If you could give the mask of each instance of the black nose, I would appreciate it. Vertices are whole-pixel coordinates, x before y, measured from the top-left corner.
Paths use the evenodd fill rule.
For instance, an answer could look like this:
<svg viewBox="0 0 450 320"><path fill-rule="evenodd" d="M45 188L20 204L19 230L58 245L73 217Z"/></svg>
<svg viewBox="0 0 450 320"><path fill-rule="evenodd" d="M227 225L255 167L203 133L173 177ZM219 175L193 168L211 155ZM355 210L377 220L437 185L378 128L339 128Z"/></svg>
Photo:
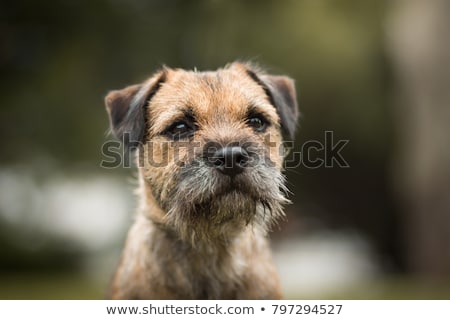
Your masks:
<svg viewBox="0 0 450 320"><path fill-rule="evenodd" d="M212 156L210 162L217 170L226 175L234 176L242 172L247 164L249 157L248 153L241 147L237 146L231 147L224 147L216 151Z"/></svg>

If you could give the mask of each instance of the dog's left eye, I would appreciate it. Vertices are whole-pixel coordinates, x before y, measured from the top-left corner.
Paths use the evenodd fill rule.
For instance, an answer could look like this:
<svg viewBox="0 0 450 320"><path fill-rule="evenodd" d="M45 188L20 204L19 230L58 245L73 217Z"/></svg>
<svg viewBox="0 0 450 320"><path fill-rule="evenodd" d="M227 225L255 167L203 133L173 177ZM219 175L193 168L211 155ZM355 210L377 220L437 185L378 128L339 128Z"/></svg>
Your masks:
<svg viewBox="0 0 450 320"><path fill-rule="evenodd" d="M258 116L251 116L253 117L249 117L248 122L247 120L248 125L252 127L255 131L261 132L264 131L267 126L267 122L264 117Z"/></svg>
<svg viewBox="0 0 450 320"><path fill-rule="evenodd" d="M174 123L165 131L166 134L171 136L173 139L182 138L183 138L193 133L194 129L193 126L192 126L187 123L183 121L178 121Z"/></svg>

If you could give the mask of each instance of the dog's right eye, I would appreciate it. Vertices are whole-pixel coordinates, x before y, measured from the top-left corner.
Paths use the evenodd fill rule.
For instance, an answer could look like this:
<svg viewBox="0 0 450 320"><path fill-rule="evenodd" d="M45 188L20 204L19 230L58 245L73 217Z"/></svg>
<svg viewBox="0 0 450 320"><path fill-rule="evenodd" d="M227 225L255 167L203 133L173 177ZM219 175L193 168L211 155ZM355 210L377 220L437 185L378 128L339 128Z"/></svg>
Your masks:
<svg viewBox="0 0 450 320"><path fill-rule="evenodd" d="M169 136L173 139L178 139L187 137L193 133L194 131L194 127L183 121L177 121L165 130L165 134Z"/></svg>

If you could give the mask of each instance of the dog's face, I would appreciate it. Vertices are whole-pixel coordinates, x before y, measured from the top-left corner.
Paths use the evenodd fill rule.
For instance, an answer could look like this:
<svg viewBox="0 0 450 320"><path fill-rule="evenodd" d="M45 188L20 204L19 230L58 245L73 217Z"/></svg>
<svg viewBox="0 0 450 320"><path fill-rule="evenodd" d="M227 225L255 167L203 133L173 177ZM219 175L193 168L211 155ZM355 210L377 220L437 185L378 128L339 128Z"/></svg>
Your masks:
<svg viewBox="0 0 450 320"><path fill-rule="evenodd" d="M130 140L127 147L133 147L140 143L138 162L141 176L151 195L165 213L160 219L176 230L181 237L194 241L200 238L223 237L241 229L250 223L264 228L283 214L282 207L287 201L285 197L284 177L281 173L284 149L282 145L283 139L293 139L298 114L293 81L286 77L265 75L244 64L236 63L214 72L197 72L164 68L144 83L109 93L105 99L113 131L117 137L123 138L126 133Z"/></svg>

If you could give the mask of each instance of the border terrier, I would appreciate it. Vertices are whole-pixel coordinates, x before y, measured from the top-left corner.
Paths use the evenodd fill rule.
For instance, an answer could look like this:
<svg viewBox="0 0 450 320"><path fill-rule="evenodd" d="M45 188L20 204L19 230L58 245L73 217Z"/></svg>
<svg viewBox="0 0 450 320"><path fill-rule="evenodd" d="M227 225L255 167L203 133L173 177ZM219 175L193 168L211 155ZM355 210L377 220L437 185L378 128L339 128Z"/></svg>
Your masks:
<svg viewBox="0 0 450 320"><path fill-rule="evenodd" d="M105 102L113 134L120 139L127 137L124 148L135 150L139 174L139 205L137 217L128 234L124 250L112 281L108 297L115 299L278 299L282 297L279 279L272 260L267 234L272 224L284 216L283 206L288 203L282 166L285 154L284 141L293 140L297 124L298 112L294 82L286 76L273 76L250 64L236 62L216 71L199 72L164 67L143 83L107 93Z"/></svg>

